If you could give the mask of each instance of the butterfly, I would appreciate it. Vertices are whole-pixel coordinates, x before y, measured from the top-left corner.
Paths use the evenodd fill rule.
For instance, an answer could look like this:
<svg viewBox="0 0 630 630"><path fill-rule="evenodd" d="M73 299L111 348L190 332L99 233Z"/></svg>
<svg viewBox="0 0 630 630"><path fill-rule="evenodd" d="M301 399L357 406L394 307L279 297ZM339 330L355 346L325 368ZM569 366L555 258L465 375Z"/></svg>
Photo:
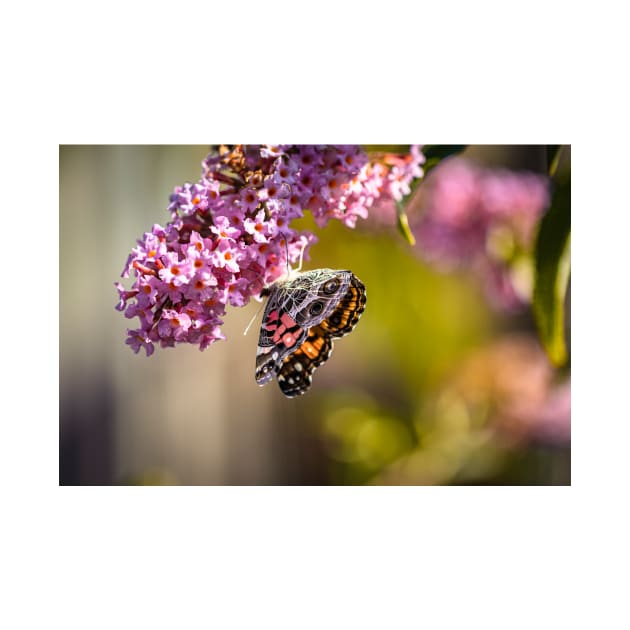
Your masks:
<svg viewBox="0 0 630 630"><path fill-rule="evenodd" d="M305 393L311 385L313 371L329 358L333 349L333 339L344 336L353 330L365 308L366 302L366 292L363 284L350 270L335 270L323 268L304 272L294 271L284 280L279 280L261 292L262 297L267 295L268 299L263 315L257 350L255 377L258 384L262 386L275 377L282 392L288 397L294 397Z"/></svg>

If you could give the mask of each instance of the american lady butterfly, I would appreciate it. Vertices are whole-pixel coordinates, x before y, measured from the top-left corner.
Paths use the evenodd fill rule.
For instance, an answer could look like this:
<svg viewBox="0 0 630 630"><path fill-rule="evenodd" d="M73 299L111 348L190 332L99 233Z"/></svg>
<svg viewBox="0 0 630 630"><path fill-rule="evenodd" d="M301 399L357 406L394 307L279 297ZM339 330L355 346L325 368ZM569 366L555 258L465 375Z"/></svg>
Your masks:
<svg viewBox="0 0 630 630"><path fill-rule="evenodd" d="M361 281L349 270L318 269L305 272L295 272L286 280L277 281L260 294L269 296L263 316L257 349L255 377L259 385L264 385L275 376L282 392L289 398L305 393L310 386L312 372L330 357L333 347L333 339L350 333L356 325L366 306L366 291Z"/></svg>

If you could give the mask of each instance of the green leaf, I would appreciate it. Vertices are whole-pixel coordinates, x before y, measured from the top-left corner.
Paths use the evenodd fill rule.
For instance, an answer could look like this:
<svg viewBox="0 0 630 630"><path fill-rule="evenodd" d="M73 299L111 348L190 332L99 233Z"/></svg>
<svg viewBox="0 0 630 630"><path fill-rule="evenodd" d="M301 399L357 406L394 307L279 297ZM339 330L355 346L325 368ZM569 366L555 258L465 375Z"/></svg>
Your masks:
<svg viewBox="0 0 630 630"><path fill-rule="evenodd" d="M426 161L423 166L425 175L445 158L461 153L466 149L467 145L424 145L421 152L425 155Z"/></svg>
<svg viewBox="0 0 630 630"><path fill-rule="evenodd" d="M552 177L556 174L562 153L563 145L547 145L547 163L549 164L548 173L549 176Z"/></svg>
<svg viewBox="0 0 630 630"><path fill-rule="evenodd" d="M571 206L570 175L557 182L553 195L550 208L541 221L536 243L535 258L535 280L533 296L533 310L541 341L552 363L558 367L567 362L567 352L564 334L564 304L570 269L570 210Z"/></svg>

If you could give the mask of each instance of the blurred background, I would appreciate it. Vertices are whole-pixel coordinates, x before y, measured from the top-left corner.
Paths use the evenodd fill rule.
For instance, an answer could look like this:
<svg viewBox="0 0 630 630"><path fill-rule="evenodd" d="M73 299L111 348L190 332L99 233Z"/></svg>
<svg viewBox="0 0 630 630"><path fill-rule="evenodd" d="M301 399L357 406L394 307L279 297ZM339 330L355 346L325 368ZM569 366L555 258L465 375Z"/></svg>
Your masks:
<svg viewBox="0 0 630 630"><path fill-rule="evenodd" d="M261 311L246 337L243 332L260 305L254 301L244 308L229 308L222 331L228 338L201 352L195 347L157 348L153 356L135 355L125 344L126 329L135 325L113 308L118 300L115 284L137 239L155 223L166 224L168 199L175 186L198 178L208 146L60 146L60 484L290 485L295 484L570 485L570 368L553 369L538 341L529 303L491 299L474 269L444 267L431 261L381 220L370 219L351 230L334 221L320 231L307 219L301 220L320 237L305 268L325 267L351 269L367 286L367 307L353 334L337 341L331 359L314 373L311 391L296 399L285 399L274 381L261 389L254 380L254 364ZM495 172L546 173L544 146L469 146L462 155L475 168ZM423 212L423 184L409 206L410 223ZM569 298L565 334L570 337ZM506 241L494 238L492 246L500 249ZM426 178L437 177L439 166Z"/></svg>

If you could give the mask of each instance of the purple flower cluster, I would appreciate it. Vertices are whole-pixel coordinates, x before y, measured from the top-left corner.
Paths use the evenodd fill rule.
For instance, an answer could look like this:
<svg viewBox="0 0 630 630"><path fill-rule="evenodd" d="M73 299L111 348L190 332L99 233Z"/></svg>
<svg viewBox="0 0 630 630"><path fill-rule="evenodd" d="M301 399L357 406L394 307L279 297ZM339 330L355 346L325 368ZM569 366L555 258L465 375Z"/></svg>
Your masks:
<svg viewBox="0 0 630 630"><path fill-rule="evenodd" d="M202 175L198 182L176 187L170 199L171 220L163 227L157 224L139 240L129 257L122 276L136 275L131 291L118 282L119 301L116 307L129 318L139 317L140 327L128 330L127 344L137 353L142 347L150 356L156 343L168 348L178 343L197 343L202 350L223 337L221 328L227 305L244 306L251 297L258 298L263 287L278 279L317 239L313 233L292 228L290 222L309 210L320 228L334 218L353 228L358 218L366 218L370 207L378 200L399 199L408 192L411 179L423 175L419 165L425 160L417 147L413 147L411 155L380 161L370 161L365 151L355 145L237 145L213 150L202 163Z"/></svg>
<svg viewBox="0 0 630 630"><path fill-rule="evenodd" d="M495 306L508 309L517 307L531 299L531 257L537 223L549 203L548 178L536 174L515 172L504 169L488 169L476 166L462 158L452 158L438 165L428 176L409 215L411 227L416 237L419 254L431 264L443 269L463 268L472 269L482 280L487 296Z"/></svg>

